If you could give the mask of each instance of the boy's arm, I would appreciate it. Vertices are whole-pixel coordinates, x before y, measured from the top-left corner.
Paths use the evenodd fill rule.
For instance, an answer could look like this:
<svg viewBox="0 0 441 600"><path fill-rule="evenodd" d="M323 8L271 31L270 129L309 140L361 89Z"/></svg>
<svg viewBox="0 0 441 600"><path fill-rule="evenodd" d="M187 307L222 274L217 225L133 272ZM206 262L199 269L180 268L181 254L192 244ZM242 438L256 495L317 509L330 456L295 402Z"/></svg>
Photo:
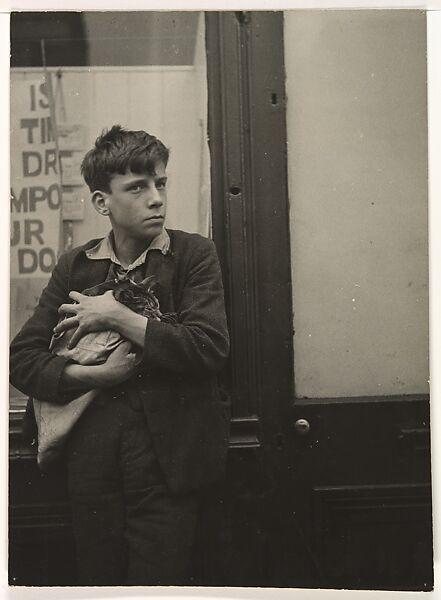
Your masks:
<svg viewBox="0 0 441 600"><path fill-rule="evenodd" d="M132 351L132 346L130 342L124 341L115 348L108 357L105 363L98 365L83 365L72 363L66 365L61 376L61 383L62 387L67 389L71 392L81 392L87 390L98 388L106 388L118 384L133 375L136 365L136 356Z"/></svg>
<svg viewBox="0 0 441 600"><path fill-rule="evenodd" d="M149 320L145 334L142 362L146 369L153 370L157 367L184 375L203 376L217 372L223 367L229 351L229 339L225 309L221 271L213 241L202 238L191 256L187 277L180 304L177 308L179 323L173 324Z"/></svg>
<svg viewBox="0 0 441 600"><path fill-rule="evenodd" d="M133 373L133 357L130 353L129 344L123 345L115 350L113 358L100 366L86 366L73 364L66 358L54 355L48 349L53 330L59 318L58 308L64 302L68 301L68 258L64 254L58 262L33 314L14 339L10 348L10 380L13 385L27 395L53 403L63 404L71 400L74 392L106 387L123 381Z"/></svg>
<svg viewBox="0 0 441 600"><path fill-rule="evenodd" d="M67 256L63 255L55 267L48 284L42 293L37 306L33 314L13 340L10 347L10 380L12 384L24 393L42 400L56 402L58 398L61 375L68 359L51 354L48 350L53 328L57 322L59 317L57 310L59 305L64 302L68 296L68 265Z"/></svg>

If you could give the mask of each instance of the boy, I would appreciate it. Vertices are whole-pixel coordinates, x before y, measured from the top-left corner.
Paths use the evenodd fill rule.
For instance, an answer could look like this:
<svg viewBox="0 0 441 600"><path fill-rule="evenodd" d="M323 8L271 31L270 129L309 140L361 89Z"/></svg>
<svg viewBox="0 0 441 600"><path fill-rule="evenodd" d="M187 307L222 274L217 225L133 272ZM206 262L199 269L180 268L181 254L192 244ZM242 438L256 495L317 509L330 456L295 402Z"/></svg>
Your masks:
<svg viewBox="0 0 441 600"><path fill-rule="evenodd" d="M73 428L65 447L69 491L76 548L79 585L167 585L188 583L187 574L201 494L206 486L221 479L224 470L228 438L228 411L220 396L215 374L223 367L229 348L221 274L213 243L199 235L164 229L168 151L161 141L143 131L127 131L115 125L99 137L82 162L82 174L91 191L93 205L100 215L109 217L112 229L107 238L92 241L61 256L33 314L11 344L11 382L24 393L48 402L65 403L80 392L97 388L101 391ZM51 335L75 327L72 346L87 332L114 329L127 339L142 357L134 375L129 344L121 345L103 365L82 366L48 352ZM156 280L155 292L162 312L177 312L178 324L149 320L117 302L111 292L91 298L80 292L106 280L128 275L137 283L152 274ZM57 325L60 313L68 316Z"/></svg>

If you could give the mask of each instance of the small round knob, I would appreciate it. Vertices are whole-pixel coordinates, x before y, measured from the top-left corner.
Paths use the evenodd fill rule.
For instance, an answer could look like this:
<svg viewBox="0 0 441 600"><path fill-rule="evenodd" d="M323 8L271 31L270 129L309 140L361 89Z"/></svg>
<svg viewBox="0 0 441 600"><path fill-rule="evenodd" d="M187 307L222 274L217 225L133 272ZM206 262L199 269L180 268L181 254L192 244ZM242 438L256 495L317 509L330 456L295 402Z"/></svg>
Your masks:
<svg viewBox="0 0 441 600"><path fill-rule="evenodd" d="M297 434L301 435L305 435L309 433L311 428L309 421L305 419L301 418L296 421L294 425L294 428Z"/></svg>

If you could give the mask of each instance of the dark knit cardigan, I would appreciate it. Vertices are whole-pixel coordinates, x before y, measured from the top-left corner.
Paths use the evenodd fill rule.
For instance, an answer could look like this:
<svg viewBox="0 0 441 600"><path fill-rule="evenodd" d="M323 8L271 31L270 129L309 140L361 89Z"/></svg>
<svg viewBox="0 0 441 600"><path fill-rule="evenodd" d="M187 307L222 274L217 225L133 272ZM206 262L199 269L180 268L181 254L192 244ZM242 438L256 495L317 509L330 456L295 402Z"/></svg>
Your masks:
<svg viewBox="0 0 441 600"><path fill-rule="evenodd" d="M148 321L141 365L131 379L110 391L111 395L122 394L137 398L143 407L153 439L156 452L170 490L176 492L190 491L218 480L223 474L228 443L229 407L220 394L216 374L223 367L229 351L229 340L226 321L221 273L214 244L206 238L176 230L168 230L171 242L169 252L164 256L158 249L147 253L144 276L154 275L157 282L155 290L162 312L177 312L178 324L155 321ZM81 291L105 280L110 266L110 260L89 260L84 252L99 241L91 241L62 255L59 260L33 314L12 342L10 350L10 379L12 384L28 396L55 403L64 403L68 397L60 379L67 359L49 353L49 343L59 316L57 310L60 305L72 301L67 297L70 291Z"/></svg>

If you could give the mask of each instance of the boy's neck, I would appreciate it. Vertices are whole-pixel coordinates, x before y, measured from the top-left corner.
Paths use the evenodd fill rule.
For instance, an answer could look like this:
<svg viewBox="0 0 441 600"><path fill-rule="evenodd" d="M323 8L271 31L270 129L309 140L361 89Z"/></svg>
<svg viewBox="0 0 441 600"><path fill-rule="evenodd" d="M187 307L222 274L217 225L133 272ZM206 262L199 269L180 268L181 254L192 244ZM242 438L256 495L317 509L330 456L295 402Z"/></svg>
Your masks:
<svg viewBox="0 0 441 600"><path fill-rule="evenodd" d="M111 236L115 254L123 267L127 267L131 264L148 248L152 241L152 239L136 239L125 236L121 234L116 234L114 230Z"/></svg>

